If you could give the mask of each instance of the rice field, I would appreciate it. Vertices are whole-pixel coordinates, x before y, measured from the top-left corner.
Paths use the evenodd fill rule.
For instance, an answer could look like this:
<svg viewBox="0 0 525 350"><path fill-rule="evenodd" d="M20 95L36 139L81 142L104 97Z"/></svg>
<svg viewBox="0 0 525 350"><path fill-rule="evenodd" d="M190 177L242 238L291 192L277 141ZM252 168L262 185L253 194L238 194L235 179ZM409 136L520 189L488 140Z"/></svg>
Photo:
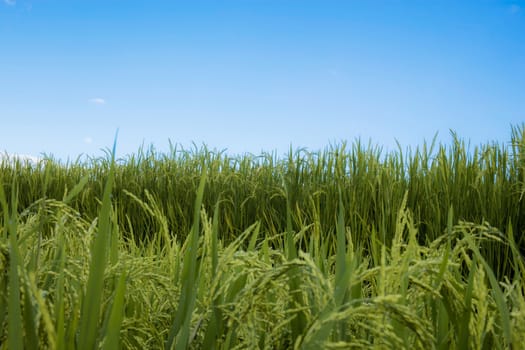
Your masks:
<svg viewBox="0 0 525 350"><path fill-rule="evenodd" d="M5 159L0 162L0 267L4 272L0 278L0 349L421 349L525 349L525 126L513 127L508 143L471 146L455 134L447 146L431 142L418 148L385 152L378 146L359 142L335 144L320 151L292 150L285 156L270 154L230 156L224 152L197 146L188 150L174 144L165 154L150 147L121 159L114 159L114 147L102 157L63 162L47 157L35 163Z"/></svg>

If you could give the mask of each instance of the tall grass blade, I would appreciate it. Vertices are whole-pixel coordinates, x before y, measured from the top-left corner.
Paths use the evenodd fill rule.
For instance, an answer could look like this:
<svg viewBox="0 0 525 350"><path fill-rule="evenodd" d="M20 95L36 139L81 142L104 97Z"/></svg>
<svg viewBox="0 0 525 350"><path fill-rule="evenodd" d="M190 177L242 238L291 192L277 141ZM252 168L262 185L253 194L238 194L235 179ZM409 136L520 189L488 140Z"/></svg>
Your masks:
<svg viewBox="0 0 525 350"><path fill-rule="evenodd" d="M461 318L461 323L460 323L458 347L461 349L466 349L468 348L470 333L470 323L472 312L472 297L474 286L474 277L477 271L477 259L475 256L472 262L467 281L466 289L464 299L464 311Z"/></svg>
<svg viewBox="0 0 525 350"><path fill-rule="evenodd" d="M34 306L32 298L32 294L29 285L28 281L24 281L22 284L24 300L23 305L23 329L25 330L24 343L24 348L31 348L35 349L39 347L38 335L37 318L37 312L38 308Z"/></svg>
<svg viewBox="0 0 525 350"><path fill-rule="evenodd" d="M126 282L127 274L122 272L119 279L116 287L112 305L110 317L108 322L106 328L103 333L105 333L105 339L102 348L104 350L112 350L120 348L120 334L121 326L124 314L124 300L126 288Z"/></svg>
<svg viewBox="0 0 525 350"><path fill-rule="evenodd" d="M350 261L347 258L347 253L346 232L344 222L344 207L341 194L339 195L339 209L336 228L337 239L336 256L335 276L334 295L335 306L338 307L344 303L348 288L351 271Z"/></svg>
<svg viewBox="0 0 525 350"><path fill-rule="evenodd" d="M206 180L206 170L204 165L196 197L193 217L194 221L192 230L188 240L187 249L184 254L183 269L181 279L183 282L182 289L175 316L165 346L166 350L174 348L178 350L187 348L188 344L191 324L190 323L196 299L197 279L198 272L197 259L197 252L199 243L200 223L200 213Z"/></svg>
<svg viewBox="0 0 525 350"><path fill-rule="evenodd" d="M99 216L98 229L91 252L91 261L85 294L82 300L82 308L80 320L80 331L78 339L78 347L81 349L91 350L95 348L97 341L97 333L100 319L101 303L104 291L103 287L105 272L107 264L112 225L110 219L112 209L111 206L111 194L113 189L115 168L114 159L115 155L116 139L113 148L113 152L111 156L110 172L105 187Z"/></svg>
<svg viewBox="0 0 525 350"><path fill-rule="evenodd" d="M22 319L22 309L20 299L19 266L20 254L18 249L17 230L17 213L15 191L13 191L12 200L11 216L9 206L6 200L3 183L0 183L0 200L4 215L5 234L8 235L9 258L8 283L8 325L7 344L9 349L18 350L23 350L23 338ZM14 187L14 183L11 185Z"/></svg>

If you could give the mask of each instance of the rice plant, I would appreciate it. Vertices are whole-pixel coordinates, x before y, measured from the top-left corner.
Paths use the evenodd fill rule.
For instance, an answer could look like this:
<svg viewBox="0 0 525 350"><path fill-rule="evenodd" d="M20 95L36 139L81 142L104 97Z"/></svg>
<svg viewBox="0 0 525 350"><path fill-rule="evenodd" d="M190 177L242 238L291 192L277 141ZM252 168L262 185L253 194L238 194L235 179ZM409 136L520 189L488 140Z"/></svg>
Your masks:
<svg viewBox="0 0 525 350"><path fill-rule="evenodd" d="M387 152L360 142L331 146L323 151L292 150L283 159L274 154L232 156L203 147L185 150L175 146L165 155L149 147L123 159L113 159L114 149L104 157L80 160L64 164L49 157L34 165L3 159L0 166L0 268L4 271L0 280L0 349L116 349L245 349L317 349L321 348L446 349L524 348L525 320L524 197L525 189L525 128L514 127L509 146L492 144L471 148L455 135L451 146L431 144L415 150Z"/></svg>

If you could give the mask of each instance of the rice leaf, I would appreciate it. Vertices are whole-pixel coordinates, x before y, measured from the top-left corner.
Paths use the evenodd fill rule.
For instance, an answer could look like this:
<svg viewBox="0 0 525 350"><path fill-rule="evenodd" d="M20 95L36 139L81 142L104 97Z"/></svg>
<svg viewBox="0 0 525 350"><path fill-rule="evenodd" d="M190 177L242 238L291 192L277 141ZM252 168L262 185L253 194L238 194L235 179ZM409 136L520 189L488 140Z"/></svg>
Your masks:
<svg viewBox="0 0 525 350"><path fill-rule="evenodd" d="M200 213L206 180L206 172L204 166L203 169L194 206L194 224L190 236L188 236L188 242L184 256L183 269L181 278L184 282L179 300L177 309L165 346L166 350L174 348L178 350L187 348L189 339L191 318L196 299L196 293L198 269L197 262L197 253L199 241L200 225Z"/></svg>
<svg viewBox="0 0 525 350"><path fill-rule="evenodd" d="M86 289L83 300L80 321L80 331L78 341L79 348L89 350L94 349L98 338L97 333L99 324L101 303L104 290L103 285L107 261L112 228L110 218L112 209L111 206L111 197L114 181L114 162L116 139L111 159L109 176L105 186L99 217L97 234L91 252L91 261Z"/></svg>
<svg viewBox="0 0 525 350"><path fill-rule="evenodd" d="M116 287L112 305L110 317L105 330L103 330L103 334L105 334L105 338L102 347L103 350L112 350L120 348L120 333L124 310L124 300L126 289L126 281L127 275L124 271L120 276Z"/></svg>

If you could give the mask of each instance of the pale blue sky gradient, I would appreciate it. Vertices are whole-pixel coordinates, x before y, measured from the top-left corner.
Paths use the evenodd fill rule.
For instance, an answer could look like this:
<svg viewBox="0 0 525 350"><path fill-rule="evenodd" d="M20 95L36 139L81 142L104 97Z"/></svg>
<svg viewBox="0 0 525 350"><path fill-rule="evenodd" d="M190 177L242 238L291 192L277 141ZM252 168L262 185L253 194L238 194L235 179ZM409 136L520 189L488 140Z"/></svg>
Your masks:
<svg viewBox="0 0 525 350"><path fill-rule="evenodd" d="M507 142L510 137L510 126L525 122L525 1L431 1L232 0L150 1L80 0L0 0L0 152L38 156L45 153L64 159L82 154L103 155L100 149L112 146L116 128L120 130L117 148L119 155L134 153L143 143L167 151L169 139L188 148L192 141L234 153L269 151L286 152L290 145L316 150L343 140L352 141L357 138L387 147L394 147L396 138L403 146L415 146L439 133L439 141L450 142L449 128L476 145L488 141Z"/></svg>

